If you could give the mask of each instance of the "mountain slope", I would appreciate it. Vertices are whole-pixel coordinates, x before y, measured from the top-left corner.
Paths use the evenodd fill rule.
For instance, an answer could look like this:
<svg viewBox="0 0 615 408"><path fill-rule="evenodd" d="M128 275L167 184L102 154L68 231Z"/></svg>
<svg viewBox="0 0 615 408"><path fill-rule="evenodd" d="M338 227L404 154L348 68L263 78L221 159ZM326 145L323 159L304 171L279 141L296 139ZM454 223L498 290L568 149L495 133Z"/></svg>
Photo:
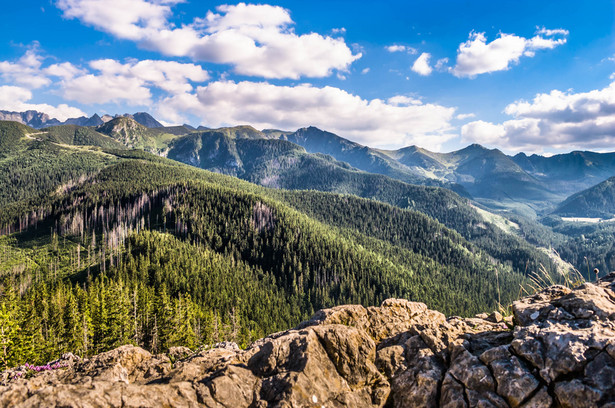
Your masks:
<svg viewBox="0 0 615 408"><path fill-rule="evenodd" d="M321 153L329 155L340 161L346 162L358 169L372 173L386 175L402 181L417 184L431 183L419 173L396 161L378 151L343 138L329 132L323 131L314 127L309 127L300 129L292 133L270 133L273 135L279 135L279 137L304 147L309 153Z"/></svg>
<svg viewBox="0 0 615 408"><path fill-rule="evenodd" d="M189 129L182 127L173 127L167 128L163 127L149 128L139 123L131 117L125 116L119 116L97 127L95 130L109 136L125 146L131 148L141 149L155 153L160 153L164 152L170 142L178 136L189 133Z"/></svg>
<svg viewBox="0 0 615 408"><path fill-rule="evenodd" d="M114 155L103 151L98 147L70 145L75 142L74 133L62 136L61 144L54 142L58 135L42 132L14 122L0 122L0 209L4 206L26 200L38 200L58 188L69 188L75 180L84 179L97 172L118 158ZM97 137L106 138L102 135L96 135L89 140L98 140ZM74 131L70 126L66 129ZM111 141L113 147L115 142ZM24 202L24 206L29 206Z"/></svg>
<svg viewBox="0 0 615 408"><path fill-rule="evenodd" d="M559 205L553 213L563 217L596 217L605 219L609 219L615 217L615 177L611 177L605 181L571 196Z"/></svg>
<svg viewBox="0 0 615 408"><path fill-rule="evenodd" d="M111 149L123 149L127 148L123 144L108 136L100 133L89 127L85 127L74 125L59 125L41 129L42 134L38 136L39 138L62 144L88 146L96 146Z"/></svg>
<svg viewBox="0 0 615 408"><path fill-rule="evenodd" d="M264 334L291 327L319 308L349 302L375 306L388 297L422 300L453 313L466 315L495 306L497 289L493 276L497 267L503 297L514 294L525 278L492 258L458 235L425 215L372 201L316 192L304 193L268 189L137 151L106 151L115 159L91 175L55 192L0 206L0 232L21 231L0 239L0 257L10 256L9 262L0 262L0 274L13 277L0 284L2 293L12 294L0 302L20 298L18 317L10 317L24 329L15 334L27 348L17 350L9 359L37 361L71 350L89 354L106 350L131 339L137 344L157 352L174 345L213 342L226 338L245 344Z"/></svg>
<svg viewBox="0 0 615 408"><path fill-rule="evenodd" d="M584 151L575 151L570 153L554 155L550 157L535 155L528 156L520 153L513 157L514 161L535 178L549 184L552 189L568 196L595 185L607 179L615 174L615 153L599 153Z"/></svg>
<svg viewBox="0 0 615 408"><path fill-rule="evenodd" d="M367 173L353 168L346 163L337 161L326 155L307 153L302 147L284 140L258 138L258 134L251 130L248 135L251 139L243 138L241 128L227 128L222 131L214 130L191 134L172 141L168 154L169 158L212 171L235 176L265 186L285 189L314 190L355 195L373 199L403 208L414 209L430 216L452 229L456 230L466 239L475 242L492 256L504 262L510 262L516 270L523 271L530 267L537 271L540 261L549 266L549 260L521 238L502 230L485 218L469 205L468 201L447 189L411 185L384 175ZM310 210L302 205L302 211ZM297 201L292 205L301 205Z"/></svg>
<svg viewBox="0 0 615 408"><path fill-rule="evenodd" d="M144 126L150 128L156 128L165 127L153 117L149 114L145 112L138 112L129 116L135 120L135 121Z"/></svg>
<svg viewBox="0 0 615 408"><path fill-rule="evenodd" d="M555 202L561 200L561 196L550 190L549 186L526 172L510 158L497 149L487 149L479 145L475 144L460 150L448 153L435 153L413 146L393 151L385 151L388 155L403 164L423 172L425 176L437 178L461 185L477 200L485 205L494 208L502 207L531 214L536 210L541 210ZM518 208L515 203L530 206L524 210Z"/></svg>

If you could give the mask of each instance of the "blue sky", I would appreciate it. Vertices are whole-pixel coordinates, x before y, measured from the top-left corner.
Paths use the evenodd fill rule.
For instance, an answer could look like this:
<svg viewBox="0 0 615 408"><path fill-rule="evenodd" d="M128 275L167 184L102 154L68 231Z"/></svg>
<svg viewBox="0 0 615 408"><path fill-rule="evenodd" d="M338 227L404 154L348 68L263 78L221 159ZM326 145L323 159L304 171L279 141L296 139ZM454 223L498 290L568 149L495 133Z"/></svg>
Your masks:
<svg viewBox="0 0 615 408"><path fill-rule="evenodd" d="M242 124L291 130L311 124L372 147L395 148L413 144L439 151L450 151L475 142L511 153L519 151L550 153L576 149L615 150L615 3L611 1L390 1L384 2L341 1L281 1L257 4L167 0L58 0L48 1L5 2L0 33L0 110L38 109L62 120L72 116L147 111L166 123L201 124L212 127Z"/></svg>

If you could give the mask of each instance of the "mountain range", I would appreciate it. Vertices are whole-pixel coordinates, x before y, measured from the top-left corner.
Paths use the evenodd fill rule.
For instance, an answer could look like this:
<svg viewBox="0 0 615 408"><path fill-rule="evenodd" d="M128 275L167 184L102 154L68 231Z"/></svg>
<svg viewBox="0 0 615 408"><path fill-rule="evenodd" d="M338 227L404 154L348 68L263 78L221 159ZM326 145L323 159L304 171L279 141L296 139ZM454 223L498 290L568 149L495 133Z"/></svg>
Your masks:
<svg viewBox="0 0 615 408"><path fill-rule="evenodd" d="M114 116L106 115L100 116L96 113L90 117L69 118L63 122L51 117L45 113L39 112L34 110L30 110L23 112L16 112L0 110L0 120L9 121L14 121L31 127L37 129L53 126L64 125L74 125L90 127L93 126L99 126L113 119L121 116L128 117L145 126L151 128L163 127L164 126L146 112L140 112L133 114L125 114L121 115L117 114Z"/></svg>
<svg viewBox="0 0 615 408"><path fill-rule="evenodd" d="M570 195L592 186L615 174L615 153L571 152L550 157L518 155L511 157L496 149L488 149L475 144L451 153L436 153L414 146L392 151L373 149L342 138L334 134L312 127L290 132L266 130L261 132L252 128L241 127L195 132L175 139L169 144L168 157L199 167L240 177L267 186L283 188L327 188L296 184L302 173L306 183L318 184L315 167L328 166L331 174L346 175L353 171L382 175L405 183L445 187L494 210L504 210L533 218L550 213L556 206ZM332 186L339 177L326 181Z"/></svg>
<svg viewBox="0 0 615 408"><path fill-rule="evenodd" d="M359 176L356 171L385 176L410 184L445 187L490 209L535 218L559 211L557 206L570 196L596 185L615 175L615 153L575 152L547 157L534 154L529 156L523 153L510 157L497 149L488 149L477 144L449 153L432 152L417 146L411 146L395 150L384 150L367 147L329 132L312 127L289 131L269 129L260 131L248 126L218 129L186 125L166 127L146 112L110 116L110 115L74 118L61 122L37 111L17 112L0 111L0 120L13 120L38 129L69 125L92 128L96 131L111 137L125 146L142 149L209 170L236 176L267 186L281 188L311 188L369 196L371 187L361 192L346 181L350 178L364 178L368 175ZM325 169L335 177L326 180L308 177L308 173L321 174L313 169ZM610 211L593 210L605 215Z"/></svg>
<svg viewBox="0 0 615 408"><path fill-rule="evenodd" d="M557 172L557 166L570 167L565 155L552 164L521 165L499 151L474 145L452 153L435 153L414 147L389 151L368 148L312 126L294 131L258 130L248 125L214 129L179 126L147 127L128 115L118 115L92 127L66 123L36 129L15 121L0 121L0 277L0 306L6 323L5 342L23 346L6 348L0 365L11 366L26 361L43 362L69 351L91 356L129 342L157 353L178 345L196 346L230 339L244 346L261 336L292 327L322 308L351 303L374 306L389 298L417 299L448 313L467 316L510 303L540 275L560 284L570 271L598 267L603 273L615 267L615 232L612 223L576 224L547 210L548 222L499 210L515 202L535 209L542 200L556 208L557 200L538 191L546 182L537 173ZM607 215L612 184L603 183L584 192L574 206L583 212L580 201ZM582 183L601 177L609 155L600 155L576 165L583 169Z"/></svg>
<svg viewBox="0 0 615 408"><path fill-rule="evenodd" d="M319 191L271 189L126 146L146 136L166 135L122 116L96 128L66 125L37 129L15 122L0 121L0 277L0 308L7 347L3 349L0 369L27 361L38 363L70 351L84 355L102 352L129 342L159 353L173 346L189 346L232 340L244 346L264 335L292 327L321 308L346 303L377 305L389 297L420 299L455 315L469 315L496 308L500 288L503 301L510 302L526 279L525 268L537 269L542 264L553 274L558 269L545 253L518 236L505 232L482 217L465 199L444 188L411 185L378 174L379 180L392 180L414 207L429 209L434 216L371 199ZM215 131L236 141L264 142L251 128L243 127ZM289 146L304 155L316 155L288 141L273 139L274 143Z"/></svg>

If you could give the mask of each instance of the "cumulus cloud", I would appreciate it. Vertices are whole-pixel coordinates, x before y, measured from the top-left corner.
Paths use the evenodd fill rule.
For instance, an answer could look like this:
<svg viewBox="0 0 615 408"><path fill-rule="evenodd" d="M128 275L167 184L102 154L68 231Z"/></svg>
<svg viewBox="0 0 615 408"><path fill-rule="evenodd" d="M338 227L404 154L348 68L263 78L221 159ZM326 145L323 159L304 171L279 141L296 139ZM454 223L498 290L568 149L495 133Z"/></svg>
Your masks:
<svg viewBox="0 0 615 408"><path fill-rule="evenodd" d="M75 76L84 74L86 72L83 70L78 68L69 62L63 62L65 63L53 64L41 70L44 75L49 76L58 77L64 79L70 79L75 77Z"/></svg>
<svg viewBox="0 0 615 408"><path fill-rule="evenodd" d="M463 120L475 117L476 115L473 113L470 113L466 114L457 114L455 118L459 120Z"/></svg>
<svg viewBox="0 0 615 408"><path fill-rule="evenodd" d="M421 105L423 102L419 99L407 96L402 95L399 95L392 97L387 100L387 103L394 106L402 106L417 105Z"/></svg>
<svg viewBox="0 0 615 408"><path fill-rule="evenodd" d="M98 73L94 74L90 73L70 78L62 82L63 96L68 99L88 104L93 104L123 101L131 105L147 105L151 103L151 95L150 87L156 87L172 94L178 94L192 91L193 87L190 82L203 82L209 79L208 73L199 66L194 64L189 64L172 61L150 60L135 61L123 64L115 60L109 59L90 61L90 67Z"/></svg>
<svg viewBox="0 0 615 408"><path fill-rule="evenodd" d="M568 31L562 29L548 30L543 27L537 30L536 35L529 39L517 35L500 33L496 39L488 43L485 33L471 32L467 41L459 45L457 53L456 64L452 71L455 76L472 78L480 74L504 70L508 70L512 64L517 64L522 56L533 57L538 49L552 49L567 42Z"/></svg>
<svg viewBox="0 0 615 408"><path fill-rule="evenodd" d="M406 52L410 54L417 54L418 51L415 48L407 46L401 45L397 45L393 44L395 45L390 45L385 47L386 50L391 53L400 52Z"/></svg>
<svg viewBox="0 0 615 408"><path fill-rule="evenodd" d="M13 86L11 95L18 90L36 89L45 86L50 86L47 92L61 95L66 99L87 104L104 104L110 102L121 102L130 105L148 105L152 103L152 88L157 88L168 94L177 94L195 91L191 83L202 83L209 80L209 74L199 65L174 61L152 60L130 60L124 63L111 59L91 60L86 67L78 67L68 62L55 63L47 66L43 64L44 59L32 47L18 61L0 61L0 77L7 86ZM30 100L33 94L19 91L15 106L24 106L25 101Z"/></svg>
<svg viewBox="0 0 615 408"><path fill-rule="evenodd" d="M322 128L367 145L385 147L398 147L415 144L438 150L442 143L454 137L450 123L456 109L435 104L426 104L416 99L407 97L395 97L385 101L378 99L366 100L338 88L328 86L320 88L307 84L295 86L279 86L264 82L250 82L216 81L197 88L196 93L185 93L167 98L159 103L158 114L162 119L180 123L185 119L182 114L192 114L201 118L204 124L215 127L247 123L259 128L277 128L292 129L312 125Z"/></svg>
<svg viewBox="0 0 615 408"><path fill-rule="evenodd" d="M422 53L417 59L412 66L411 70L423 76L427 76L431 74L433 70L429 63L431 56L429 53Z"/></svg>
<svg viewBox="0 0 615 408"><path fill-rule="evenodd" d="M3 85L5 86L0 86L0 110L20 112L31 110L47 113L51 117L63 121L69 118L87 116L84 112L77 108L62 104L55 106L47 104L36 104L28 103L33 97L32 92L28 89L20 87Z"/></svg>
<svg viewBox="0 0 615 408"><path fill-rule="evenodd" d="M519 150L540 151L545 147L562 149L581 148L591 148L596 149L611 148L615 143L615 81L603 89L577 93L554 90L549 93L539 94L531 101L517 101L507 106L504 112L514 118L499 124L477 121L462 126L462 137L467 141L497 145Z"/></svg>
<svg viewBox="0 0 615 408"><path fill-rule="evenodd" d="M244 4L218 6L215 12L209 11L204 18L195 19L192 23L176 27L170 21L172 14L171 6L178 1L116 0L59 0L57 4L67 18L76 18L118 38L135 41L144 48L157 51L169 56L178 56L216 63L232 65L237 73L244 75L277 78L323 77L331 75L334 70L346 71L352 62L361 57L361 53L353 54L343 39L312 33L299 35L295 33L289 11L279 6Z"/></svg>
<svg viewBox="0 0 615 408"><path fill-rule="evenodd" d="M51 82L40 70L44 58L38 54L38 44L34 44L18 61L14 62L4 61L0 61L0 75L3 80L7 82L14 83L24 86L30 89L36 89L50 84Z"/></svg>

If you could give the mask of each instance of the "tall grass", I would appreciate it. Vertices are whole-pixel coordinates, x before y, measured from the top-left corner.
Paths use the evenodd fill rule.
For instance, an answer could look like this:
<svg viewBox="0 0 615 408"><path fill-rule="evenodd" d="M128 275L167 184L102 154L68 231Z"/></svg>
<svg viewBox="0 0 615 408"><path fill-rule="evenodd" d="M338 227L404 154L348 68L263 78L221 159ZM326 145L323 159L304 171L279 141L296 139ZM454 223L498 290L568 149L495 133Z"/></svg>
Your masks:
<svg viewBox="0 0 615 408"><path fill-rule="evenodd" d="M571 268L560 271L556 274L552 274L547 271L545 267L541 264L538 271L532 272L528 275L529 279L529 283L521 286L521 292L526 296L532 295L554 285L561 285L571 289L575 288L587 282L582 273L575 268Z"/></svg>

